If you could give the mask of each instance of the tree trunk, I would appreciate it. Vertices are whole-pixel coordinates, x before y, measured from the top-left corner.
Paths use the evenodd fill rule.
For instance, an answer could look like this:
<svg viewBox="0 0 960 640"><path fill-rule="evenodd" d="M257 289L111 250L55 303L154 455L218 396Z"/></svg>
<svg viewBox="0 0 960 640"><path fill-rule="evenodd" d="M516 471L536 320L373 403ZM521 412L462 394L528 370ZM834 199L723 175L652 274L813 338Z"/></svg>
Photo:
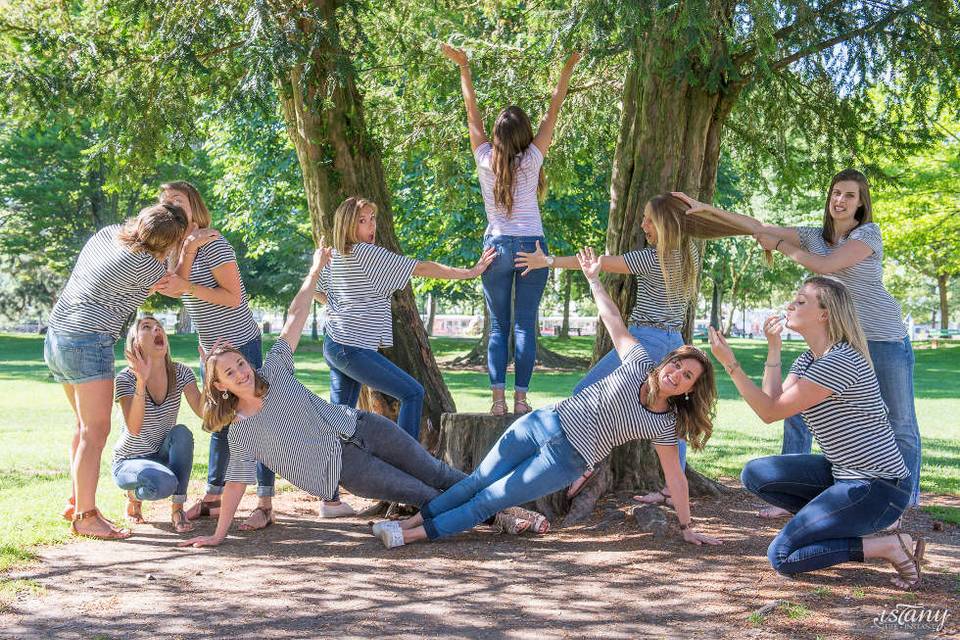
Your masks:
<svg viewBox="0 0 960 640"><path fill-rule="evenodd" d="M316 0L313 4L323 16L320 22L293 11L289 14L291 38L300 40L295 45L308 47L310 59L294 66L279 82L281 104L288 133L295 148L301 167L315 241L322 235L331 236L334 211L341 201L350 195L362 195L378 205L377 243L391 251L401 253L392 218L391 203L382 166L380 145L370 134L365 123L362 97L356 83L356 71L349 55L341 46L335 1ZM424 421L439 425L441 413L455 411L455 405L435 362L410 284L393 296L392 307L394 346L383 351L388 358L423 384L425 390ZM323 38L315 38L314 31L324 29Z"/></svg>
<svg viewBox="0 0 960 640"><path fill-rule="evenodd" d="M427 307L428 305L427 317L427 321L425 329L428 336L433 336L436 312L436 299L433 293L431 291L428 295Z"/></svg>
<svg viewBox="0 0 960 640"><path fill-rule="evenodd" d="M181 305L178 310L177 319L175 326L175 334L181 334L190 333L192 330L192 321L188 312L187 311L185 306Z"/></svg>
<svg viewBox="0 0 960 640"><path fill-rule="evenodd" d="M318 319L318 305L315 299L312 305L312 315L311 334L312 340L317 341L319 340Z"/></svg>
<svg viewBox="0 0 960 640"><path fill-rule="evenodd" d="M941 331L945 331L949 329L949 315L948 298L947 294L948 290L948 274L938 274L937 278L940 302Z"/></svg>
<svg viewBox="0 0 960 640"><path fill-rule="evenodd" d="M438 457L451 466L470 474L483 459L503 433L519 416L512 414L501 416L495 416L488 414L464 413L449 413L441 415L440 440L438 450Z"/></svg>
<svg viewBox="0 0 960 640"><path fill-rule="evenodd" d="M736 303L736 296L733 294L732 299L731 306L729 315L726 320L725 325L722 331L723 335L729 337L734 325L736 312L737 308Z"/></svg>
<svg viewBox="0 0 960 640"><path fill-rule="evenodd" d="M712 290L710 320L710 326L719 329L721 325L721 320L722 290L717 281L716 276L712 280L713 283Z"/></svg>
<svg viewBox="0 0 960 640"><path fill-rule="evenodd" d="M570 335L570 310L573 275L572 270L564 270L563 276L564 278L563 309L563 316L560 330L559 337L563 339L569 339Z"/></svg>

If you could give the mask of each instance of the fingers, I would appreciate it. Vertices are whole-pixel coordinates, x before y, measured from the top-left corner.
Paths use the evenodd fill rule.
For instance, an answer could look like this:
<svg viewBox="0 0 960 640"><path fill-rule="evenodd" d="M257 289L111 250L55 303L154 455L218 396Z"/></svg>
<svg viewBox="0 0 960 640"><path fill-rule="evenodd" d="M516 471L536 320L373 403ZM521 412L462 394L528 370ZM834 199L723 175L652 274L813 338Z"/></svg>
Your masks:
<svg viewBox="0 0 960 640"><path fill-rule="evenodd" d="M540 245L539 240L537 240L536 243L536 252L534 253L543 253L543 251Z"/></svg>

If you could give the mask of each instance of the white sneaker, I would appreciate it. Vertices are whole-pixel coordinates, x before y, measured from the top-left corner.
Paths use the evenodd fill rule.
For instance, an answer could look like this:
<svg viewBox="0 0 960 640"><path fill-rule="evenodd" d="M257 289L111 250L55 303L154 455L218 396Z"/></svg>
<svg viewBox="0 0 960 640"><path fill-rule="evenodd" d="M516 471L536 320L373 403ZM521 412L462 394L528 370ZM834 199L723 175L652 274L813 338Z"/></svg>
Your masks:
<svg viewBox="0 0 960 640"><path fill-rule="evenodd" d="M385 547L389 549L405 545L402 529L399 526L395 527L389 527L385 526L380 529L378 536Z"/></svg>
<svg viewBox="0 0 960 640"><path fill-rule="evenodd" d="M323 502L319 509L319 518L333 518L346 517L356 515L355 511L349 504L342 502L336 505L331 505Z"/></svg>
<svg viewBox="0 0 960 640"><path fill-rule="evenodd" d="M373 524L371 528L373 535L379 537L384 529L393 528L400 529L400 525L398 521L392 520L382 520L384 521L379 521Z"/></svg>

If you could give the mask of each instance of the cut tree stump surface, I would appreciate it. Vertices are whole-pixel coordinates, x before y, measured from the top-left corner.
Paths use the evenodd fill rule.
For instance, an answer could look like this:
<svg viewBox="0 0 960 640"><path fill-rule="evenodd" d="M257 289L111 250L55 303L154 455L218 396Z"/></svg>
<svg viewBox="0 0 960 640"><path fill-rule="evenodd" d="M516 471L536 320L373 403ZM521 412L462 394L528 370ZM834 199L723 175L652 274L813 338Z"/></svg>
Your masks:
<svg viewBox="0 0 960 640"><path fill-rule="evenodd" d="M506 429L522 415L508 414L504 416L494 416L487 413L444 413L441 417L441 428L439 450L439 457L448 464L470 474L483 459Z"/></svg>

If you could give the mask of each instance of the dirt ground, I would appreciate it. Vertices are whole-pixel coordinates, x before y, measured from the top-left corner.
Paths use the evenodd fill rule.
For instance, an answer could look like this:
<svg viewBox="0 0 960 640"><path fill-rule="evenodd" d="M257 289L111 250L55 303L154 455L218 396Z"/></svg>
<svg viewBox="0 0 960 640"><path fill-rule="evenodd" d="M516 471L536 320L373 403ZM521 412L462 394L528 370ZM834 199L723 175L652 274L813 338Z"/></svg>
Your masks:
<svg viewBox="0 0 960 640"><path fill-rule="evenodd" d="M166 505L156 505L146 516L158 523L137 526L135 537L126 543L87 541L43 549L40 562L6 576L34 581L43 587L41 594L21 593L0 611L0 638L164 638L419 637L486 638L594 637L611 638L892 638L960 637L960 529L948 524L939 531L924 513L910 513L905 528L924 534L929 542L923 586L914 594L899 591L887 582L893 570L885 564L847 565L789 580L770 570L764 551L779 526L754 516L759 503L740 488L722 498L693 504L699 528L724 540L723 546L697 548L682 542L671 513L669 534L658 537L641 531L626 515L632 506L628 495L609 496L588 523L539 537L498 535L485 528L444 541L386 550L370 534L366 519L319 520L316 500L298 491L281 494L276 501L280 523L262 532L236 534L216 549L179 549L172 544L180 538L165 521ZM899 624L891 612L898 605L934 612L949 609L949 616L940 631L937 624ZM960 499L930 497L926 501L960 506ZM212 532L213 521L205 521L198 531ZM357 508L370 502L346 497ZM255 499L248 496L243 507L251 508Z"/></svg>

